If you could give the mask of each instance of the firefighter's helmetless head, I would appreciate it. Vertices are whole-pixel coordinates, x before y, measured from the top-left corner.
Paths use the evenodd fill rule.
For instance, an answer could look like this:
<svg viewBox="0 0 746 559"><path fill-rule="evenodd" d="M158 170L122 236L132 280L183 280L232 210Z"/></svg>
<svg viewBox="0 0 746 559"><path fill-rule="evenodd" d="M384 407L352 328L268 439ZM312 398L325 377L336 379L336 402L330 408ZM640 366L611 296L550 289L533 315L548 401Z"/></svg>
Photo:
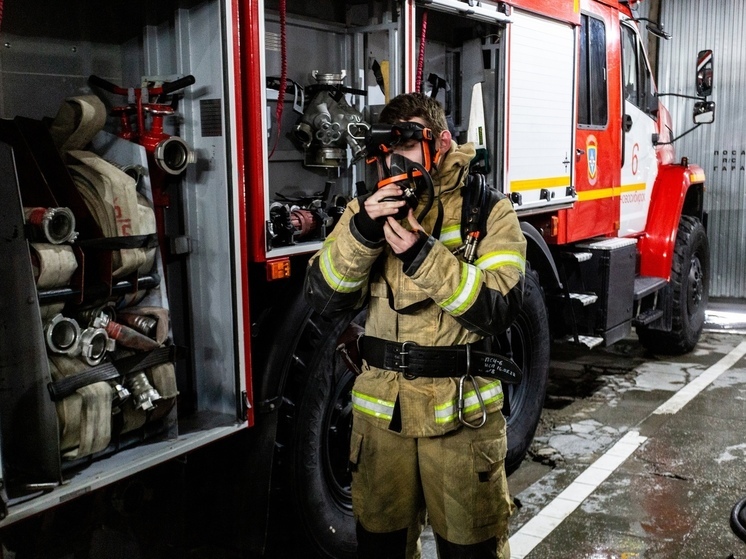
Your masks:
<svg viewBox="0 0 746 559"><path fill-rule="evenodd" d="M396 152L424 166L429 172L448 151L451 144L451 135L448 129L445 112L442 106L437 100L420 93L408 93L397 96L388 103L382 111L379 120L379 125L390 125L394 127L400 127L403 133L396 145ZM424 145L417 145L417 139L422 144L428 142Z"/></svg>
<svg viewBox="0 0 746 559"><path fill-rule="evenodd" d="M446 126L444 113L441 105L435 100L421 94L405 94L396 97L386 106L381 114L380 122L370 129L366 142L366 148L369 154L368 163L376 163L378 172L377 188L394 183L401 187L409 207L416 207L419 194L426 189L432 191L433 183L431 175L437 168L438 163L451 147L451 135ZM396 217L403 217L407 211L407 205L401 211Z"/></svg>

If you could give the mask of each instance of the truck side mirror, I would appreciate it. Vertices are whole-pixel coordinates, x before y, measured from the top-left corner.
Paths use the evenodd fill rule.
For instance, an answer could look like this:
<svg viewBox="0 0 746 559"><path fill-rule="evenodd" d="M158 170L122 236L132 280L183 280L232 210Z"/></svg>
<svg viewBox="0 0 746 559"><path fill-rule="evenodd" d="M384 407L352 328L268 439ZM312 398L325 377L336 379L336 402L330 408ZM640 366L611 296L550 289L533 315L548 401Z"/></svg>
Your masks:
<svg viewBox="0 0 746 559"><path fill-rule="evenodd" d="M708 49L700 51L697 56L696 87L698 96L702 97L706 97L712 94L713 82L713 51Z"/></svg>
<svg viewBox="0 0 746 559"><path fill-rule="evenodd" d="M694 104L693 113L693 120L695 124L708 124L714 122L715 112L715 103L710 101L699 101Z"/></svg>

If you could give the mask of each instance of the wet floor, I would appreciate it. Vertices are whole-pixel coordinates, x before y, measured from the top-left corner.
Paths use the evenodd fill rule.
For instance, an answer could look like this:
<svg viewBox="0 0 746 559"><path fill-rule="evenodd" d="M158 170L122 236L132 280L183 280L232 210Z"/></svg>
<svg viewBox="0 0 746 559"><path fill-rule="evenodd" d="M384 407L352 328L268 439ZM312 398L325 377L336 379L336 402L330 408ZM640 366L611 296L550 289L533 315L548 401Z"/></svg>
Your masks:
<svg viewBox="0 0 746 559"><path fill-rule="evenodd" d="M588 351L566 346L554 347L545 410L529 456L508 481L518 509L511 521L511 559L746 559L746 545L730 529L729 520L733 506L746 495L746 315L731 307L709 311L707 328L694 352L677 358L649 354L631 337L605 349ZM436 558L431 532L423 535L423 559Z"/></svg>

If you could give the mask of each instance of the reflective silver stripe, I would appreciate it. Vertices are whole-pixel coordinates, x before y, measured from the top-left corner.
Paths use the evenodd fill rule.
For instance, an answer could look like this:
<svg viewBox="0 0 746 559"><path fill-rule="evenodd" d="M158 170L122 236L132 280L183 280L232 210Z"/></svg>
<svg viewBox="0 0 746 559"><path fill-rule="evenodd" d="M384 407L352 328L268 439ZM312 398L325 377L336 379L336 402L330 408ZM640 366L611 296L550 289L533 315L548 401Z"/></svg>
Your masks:
<svg viewBox="0 0 746 559"><path fill-rule="evenodd" d="M478 289L481 284L481 270L475 266L461 262L461 279L459 285L454 293L450 297L440 304L441 308L447 312L454 313L465 310L468 306L475 298L478 292Z"/></svg>
<svg viewBox="0 0 746 559"><path fill-rule="evenodd" d="M331 247L327 246L321 253L319 267L327 283L337 292L347 293L355 291L359 289L364 285L365 277L348 279L343 275L338 273L333 264L330 254Z"/></svg>
<svg viewBox="0 0 746 559"><path fill-rule="evenodd" d="M479 258L475 263L477 267L484 270L496 268L505 265L511 265L517 267L523 272L525 272L525 259L521 253L514 251L500 251L489 253Z"/></svg>
<svg viewBox="0 0 746 559"><path fill-rule="evenodd" d="M436 423L445 423L456 420L458 416L457 401L455 398L453 401L439 405L435 407L435 419ZM485 405L503 400L503 391L500 381L496 381L479 388ZM476 391L472 390L464 394L464 414L469 413L478 409L480 406Z"/></svg>
<svg viewBox="0 0 746 559"><path fill-rule="evenodd" d="M384 419L391 420L394 408L394 402L390 402L365 395L356 391L352 391L352 396L353 408L362 413Z"/></svg>
<svg viewBox="0 0 746 559"><path fill-rule="evenodd" d="M461 237L461 228L460 224L444 228L441 232L439 240L449 249L455 248L464 243Z"/></svg>

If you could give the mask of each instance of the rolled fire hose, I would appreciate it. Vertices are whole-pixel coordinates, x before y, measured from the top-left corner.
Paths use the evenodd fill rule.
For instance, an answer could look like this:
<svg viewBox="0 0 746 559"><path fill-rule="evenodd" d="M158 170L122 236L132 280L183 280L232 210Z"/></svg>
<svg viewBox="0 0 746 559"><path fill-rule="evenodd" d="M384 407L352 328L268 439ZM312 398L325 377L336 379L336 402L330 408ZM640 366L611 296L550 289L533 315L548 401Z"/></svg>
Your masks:
<svg viewBox="0 0 746 559"><path fill-rule="evenodd" d="M91 152L73 151L68 153L72 161L69 167L79 192L106 237L121 237L154 234L156 230L155 215L147 199L137 192L134 179L113 165ZM135 272L146 273L152 269L155 259L156 248L135 248L116 251L113 256L113 278L119 278Z"/></svg>
<svg viewBox="0 0 746 559"><path fill-rule="evenodd" d="M49 289L69 285L71 277L78 268L78 264L73 249L68 245L56 245L44 243L31 243L31 259L33 275L38 289Z"/></svg>
<svg viewBox="0 0 746 559"><path fill-rule="evenodd" d="M50 133L56 146L62 151L77 150L82 149L89 144L92 139L99 131L103 129L106 121L107 111L103 102L96 95L87 95L67 98L60 107L56 116L50 127Z"/></svg>
<svg viewBox="0 0 746 559"><path fill-rule="evenodd" d="M49 130L58 148L72 158L69 168L82 197L106 237L147 235L156 233L155 217L148 201L136 192L136 180L93 153L82 151L90 142L94 135L104 128L107 111L102 101L96 95L69 97L62 105ZM146 273L153 269L156 248L142 249L121 249L114 253L113 277L118 278L135 272Z"/></svg>
<svg viewBox="0 0 746 559"><path fill-rule="evenodd" d="M75 459L90 455L106 448L111 439L112 388L108 382L102 381L81 387L68 397L56 402L60 433L60 447L64 459ZM63 356L50 356L49 362L52 379L56 381L84 373L87 365L78 360Z"/></svg>

